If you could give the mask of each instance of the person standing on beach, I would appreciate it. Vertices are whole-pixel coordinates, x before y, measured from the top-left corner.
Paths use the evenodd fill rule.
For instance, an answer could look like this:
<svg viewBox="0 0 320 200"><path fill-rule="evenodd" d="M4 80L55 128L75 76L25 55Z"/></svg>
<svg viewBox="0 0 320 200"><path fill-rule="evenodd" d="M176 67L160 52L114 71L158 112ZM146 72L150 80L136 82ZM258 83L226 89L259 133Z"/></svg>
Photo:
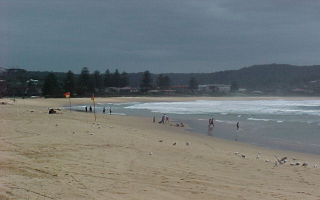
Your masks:
<svg viewBox="0 0 320 200"><path fill-rule="evenodd" d="M238 121L236 125L237 129L238 131L239 129L239 123Z"/></svg>
<svg viewBox="0 0 320 200"><path fill-rule="evenodd" d="M86 113L88 110L87 109L87 105L85 108Z"/></svg>
<svg viewBox="0 0 320 200"><path fill-rule="evenodd" d="M166 118L166 114L164 114L162 118L162 123L165 123Z"/></svg>
<svg viewBox="0 0 320 200"><path fill-rule="evenodd" d="M112 114L112 110L110 106L109 112L110 116Z"/></svg>
<svg viewBox="0 0 320 200"><path fill-rule="evenodd" d="M106 110L104 106L103 108L103 113L104 115Z"/></svg>
<svg viewBox="0 0 320 200"><path fill-rule="evenodd" d="M92 111L92 107L90 105L89 111L90 109L90 114Z"/></svg>
<svg viewBox="0 0 320 200"><path fill-rule="evenodd" d="M153 123L155 123L155 116L153 116Z"/></svg>
<svg viewBox="0 0 320 200"><path fill-rule="evenodd" d="M210 126L214 127L214 123L212 122L214 122L214 118L210 119L209 120L209 127L212 127Z"/></svg>
<svg viewBox="0 0 320 200"><path fill-rule="evenodd" d="M169 124L169 117L166 117L165 122L166 124L168 122Z"/></svg>

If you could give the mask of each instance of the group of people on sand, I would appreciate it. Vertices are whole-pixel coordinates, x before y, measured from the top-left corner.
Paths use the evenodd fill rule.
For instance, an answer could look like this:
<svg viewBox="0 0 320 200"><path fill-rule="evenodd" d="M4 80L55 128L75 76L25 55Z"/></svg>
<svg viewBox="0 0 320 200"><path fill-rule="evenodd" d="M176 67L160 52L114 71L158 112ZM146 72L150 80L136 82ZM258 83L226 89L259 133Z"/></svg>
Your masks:
<svg viewBox="0 0 320 200"><path fill-rule="evenodd" d="M165 114L164 114L161 119L158 123L163 123L164 124L169 123L169 117ZM185 126L182 122L180 123L175 124L177 125L170 124L170 126L184 127ZM153 115L153 123L155 123L156 119L155 115L154 117Z"/></svg>
<svg viewBox="0 0 320 200"><path fill-rule="evenodd" d="M215 126L214 123L214 118L210 118L209 121L209 128L213 128ZM240 123L238 121L236 124L236 128L238 131L240 127Z"/></svg>
<svg viewBox="0 0 320 200"><path fill-rule="evenodd" d="M163 123L164 124L168 122L169 124L169 119L166 114L164 114L161 119L162 120L157 123ZM153 122L155 122L155 117L154 115Z"/></svg>
<svg viewBox="0 0 320 200"><path fill-rule="evenodd" d="M110 106L109 112L110 116L112 114L112 110ZM103 114L105 114L106 109L107 108L103 107Z"/></svg>
<svg viewBox="0 0 320 200"><path fill-rule="evenodd" d="M89 110L91 114L92 111L92 107L90 105ZM88 108L89 107L85 106L85 111L88 112Z"/></svg>
<svg viewBox="0 0 320 200"><path fill-rule="evenodd" d="M112 110L110 106L109 112L110 116L112 114ZM107 108L103 107L103 114L105 114L106 109ZM85 112L88 112L88 108L89 107L85 106ZM92 108L90 105L89 109L90 113L92 112Z"/></svg>
<svg viewBox="0 0 320 200"><path fill-rule="evenodd" d="M176 125L178 127L184 127L186 126L182 123L179 124L178 122Z"/></svg>
<svg viewBox="0 0 320 200"><path fill-rule="evenodd" d="M164 124L168 122L169 124L169 119L166 114L164 114L161 119L158 123L162 123ZM214 122L214 118L210 118L209 121L209 129L213 129L214 126L215 128ZM170 126L184 127L185 125L182 123L176 123L178 124L173 125L175 124L170 124ZM238 121L236 124L236 129L239 130L240 128L240 124ZM153 122L154 124L156 119L154 115L153 117Z"/></svg>

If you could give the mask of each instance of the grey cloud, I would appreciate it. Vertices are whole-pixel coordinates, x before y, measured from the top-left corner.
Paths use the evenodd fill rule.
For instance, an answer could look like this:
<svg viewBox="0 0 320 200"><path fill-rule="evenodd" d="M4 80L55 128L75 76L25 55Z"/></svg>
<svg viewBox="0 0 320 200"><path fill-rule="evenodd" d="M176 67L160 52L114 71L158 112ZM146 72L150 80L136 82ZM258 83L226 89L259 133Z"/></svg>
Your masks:
<svg viewBox="0 0 320 200"><path fill-rule="evenodd" d="M320 57L318 53L320 24L319 3L315 1L300 1L296 0L286 1L220 0L216 1L166 0L161 1L137 0L91 0L47 1L33 0L24 1L10 0L3 0L0 4L0 36L1 51L0 62L1 67L19 66L28 70L63 71L71 70L78 74L83 67L103 72L107 69L134 72L148 70L153 73L174 72L210 72L233 69L237 69L255 64L278 63L305 65L319 64Z"/></svg>

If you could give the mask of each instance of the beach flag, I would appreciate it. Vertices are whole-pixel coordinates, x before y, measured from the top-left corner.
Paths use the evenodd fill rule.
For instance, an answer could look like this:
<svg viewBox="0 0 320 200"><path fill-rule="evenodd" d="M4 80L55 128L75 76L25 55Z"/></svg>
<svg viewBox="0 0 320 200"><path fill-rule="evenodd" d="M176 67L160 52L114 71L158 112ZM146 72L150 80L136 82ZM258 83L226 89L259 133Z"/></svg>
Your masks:
<svg viewBox="0 0 320 200"><path fill-rule="evenodd" d="M70 98L70 92L67 92L63 94L66 98Z"/></svg>
<svg viewBox="0 0 320 200"><path fill-rule="evenodd" d="M70 92L67 92L63 94L65 97L69 99L70 109L70 113L71 111L71 105Z"/></svg>
<svg viewBox="0 0 320 200"><path fill-rule="evenodd" d="M95 120L96 122L96 116L95 107L94 94L92 94L91 99L93 102L94 108L94 112Z"/></svg>

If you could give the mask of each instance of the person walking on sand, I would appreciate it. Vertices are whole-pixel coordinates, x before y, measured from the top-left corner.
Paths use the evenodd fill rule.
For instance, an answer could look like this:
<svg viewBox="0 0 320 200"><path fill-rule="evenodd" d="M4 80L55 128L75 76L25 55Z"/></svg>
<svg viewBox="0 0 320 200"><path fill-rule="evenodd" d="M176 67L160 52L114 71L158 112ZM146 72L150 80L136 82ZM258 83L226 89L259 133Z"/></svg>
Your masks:
<svg viewBox="0 0 320 200"><path fill-rule="evenodd" d="M236 125L237 129L238 131L239 129L239 123L238 121Z"/></svg>

